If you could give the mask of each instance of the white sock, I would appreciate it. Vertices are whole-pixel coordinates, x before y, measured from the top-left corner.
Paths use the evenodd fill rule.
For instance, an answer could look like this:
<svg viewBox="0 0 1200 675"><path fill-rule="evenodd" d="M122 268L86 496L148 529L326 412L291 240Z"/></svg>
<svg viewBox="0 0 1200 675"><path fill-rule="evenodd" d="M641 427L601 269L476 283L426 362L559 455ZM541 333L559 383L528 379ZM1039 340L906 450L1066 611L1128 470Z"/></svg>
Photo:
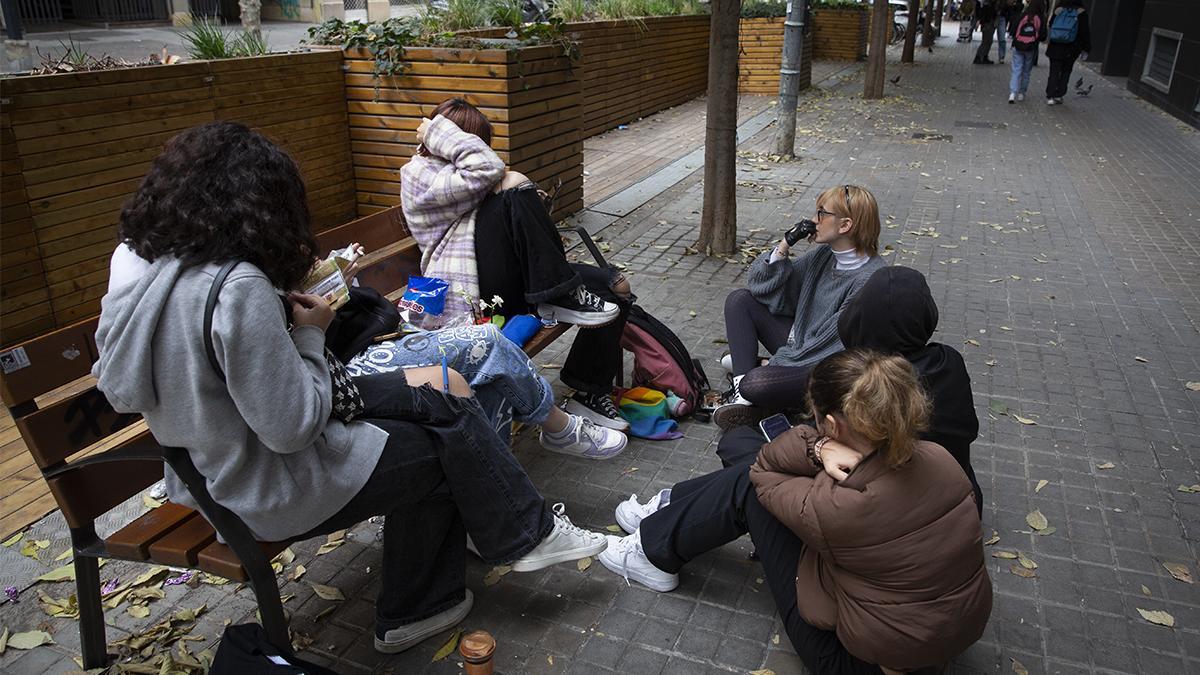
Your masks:
<svg viewBox="0 0 1200 675"><path fill-rule="evenodd" d="M548 430L544 430L545 434L550 438L556 440L562 440L574 434L580 422L580 418L576 415L568 414L568 421L562 430L556 432L552 432Z"/></svg>

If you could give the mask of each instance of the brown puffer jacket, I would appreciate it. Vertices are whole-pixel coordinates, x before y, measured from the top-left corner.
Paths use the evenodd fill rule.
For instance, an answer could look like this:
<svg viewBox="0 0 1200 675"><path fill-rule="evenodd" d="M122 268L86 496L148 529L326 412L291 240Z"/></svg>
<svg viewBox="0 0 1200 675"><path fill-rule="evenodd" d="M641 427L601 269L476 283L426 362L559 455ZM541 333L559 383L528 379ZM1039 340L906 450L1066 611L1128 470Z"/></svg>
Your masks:
<svg viewBox="0 0 1200 675"><path fill-rule="evenodd" d="M979 520L971 487L959 466L944 448L930 442L918 442L911 460L900 468L890 468L877 452L863 460L845 481L838 483L807 459L807 449L820 435L812 427L797 427L762 448L750 474L761 504L806 543L798 563L796 586L800 615L812 626L835 631L846 649L860 659L893 669L908 670L945 663L981 637L991 612L992 589L984 561Z"/></svg>

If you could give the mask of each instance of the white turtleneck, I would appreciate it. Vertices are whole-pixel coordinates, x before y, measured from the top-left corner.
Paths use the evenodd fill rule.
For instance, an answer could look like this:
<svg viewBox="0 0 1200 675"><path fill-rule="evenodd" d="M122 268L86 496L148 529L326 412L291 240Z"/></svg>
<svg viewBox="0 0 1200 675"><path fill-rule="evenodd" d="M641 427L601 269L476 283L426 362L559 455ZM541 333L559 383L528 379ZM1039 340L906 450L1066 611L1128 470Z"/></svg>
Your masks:
<svg viewBox="0 0 1200 675"><path fill-rule="evenodd" d="M852 248L845 251L832 251L836 259L835 269L845 271L855 270L859 268L863 265L870 259L869 255L857 253L857 250ZM780 260L784 259L777 246L772 252L768 262L774 263Z"/></svg>

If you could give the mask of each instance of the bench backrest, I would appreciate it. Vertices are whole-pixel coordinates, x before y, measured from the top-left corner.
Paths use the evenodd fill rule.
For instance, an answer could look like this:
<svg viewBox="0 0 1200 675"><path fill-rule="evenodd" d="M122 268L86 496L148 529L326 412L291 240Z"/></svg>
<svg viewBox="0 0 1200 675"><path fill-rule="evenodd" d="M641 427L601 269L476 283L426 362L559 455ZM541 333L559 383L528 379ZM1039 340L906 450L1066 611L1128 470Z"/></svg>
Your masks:
<svg viewBox="0 0 1200 675"><path fill-rule="evenodd" d="M394 206L318 234L317 239L323 256L331 250L344 247L353 242L361 243L368 253L361 263L363 268L358 277L359 283L377 290L386 296L394 295L397 290L407 285L409 276L420 273L420 252L405 224L400 206Z"/></svg>
<svg viewBox="0 0 1200 675"><path fill-rule="evenodd" d="M91 318L28 341L0 353L0 364L5 372L0 375L0 398L7 407L37 466L44 473L57 472L45 479L69 526L73 528L89 528L94 520L163 477L162 463L125 461L97 464L57 474L72 458L87 450L94 452L118 448L157 445L138 415L117 413L96 386L89 371L99 356L94 337L99 318Z"/></svg>

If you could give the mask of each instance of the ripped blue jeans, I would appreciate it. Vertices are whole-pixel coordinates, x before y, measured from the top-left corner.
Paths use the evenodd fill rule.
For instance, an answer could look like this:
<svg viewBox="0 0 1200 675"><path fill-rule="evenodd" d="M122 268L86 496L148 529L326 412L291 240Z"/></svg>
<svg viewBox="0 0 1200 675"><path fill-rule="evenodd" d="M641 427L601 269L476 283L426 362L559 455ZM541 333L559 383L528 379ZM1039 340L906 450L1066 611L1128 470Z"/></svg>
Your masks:
<svg viewBox="0 0 1200 675"><path fill-rule="evenodd" d="M444 356L448 367L462 374L474 391L477 399L499 436L507 442L512 420L540 425L546 420L554 403L554 395L549 383L537 373L536 368L521 348L507 338L492 324L483 324L408 335L398 339L383 341L371 346L345 364L352 376L370 375L417 367L440 366Z"/></svg>

